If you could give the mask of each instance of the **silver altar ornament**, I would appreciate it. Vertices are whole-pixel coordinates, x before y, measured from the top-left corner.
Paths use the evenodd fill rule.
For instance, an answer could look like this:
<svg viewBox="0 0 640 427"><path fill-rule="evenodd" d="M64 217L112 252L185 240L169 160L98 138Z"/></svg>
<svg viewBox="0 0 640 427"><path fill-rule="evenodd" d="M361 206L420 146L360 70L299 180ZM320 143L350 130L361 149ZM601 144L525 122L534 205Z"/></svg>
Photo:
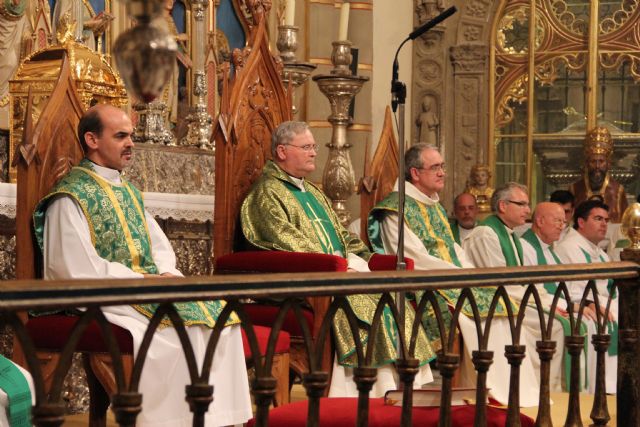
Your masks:
<svg viewBox="0 0 640 427"><path fill-rule="evenodd" d="M349 107L351 102L369 78L365 76L353 75L349 67L352 60L350 40L333 41L332 62L334 67L329 74L316 75L311 78L317 83L320 90L328 99L331 107L331 114L328 119L332 126L332 133L331 142L327 144L329 151L323 175L323 190L332 201L332 205L341 223L346 226L351 222L350 214L346 206L347 201L355 191L355 176L349 152L350 145L347 136L347 129L350 124Z"/></svg>
<svg viewBox="0 0 640 427"><path fill-rule="evenodd" d="M163 89L171 77L176 59L177 45L174 39L167 32L146 21L126 31L119 36L114 46L114 55L117 67L127 89L137 98L147 103L152 101L162 94Z"/></svg>
<svg viewBox="0 0 640 427"><path fill-rule="evenodd" d="M283 68L281 72L281 79L286 89L289 90L289 83L292 87L291 100L292 98L292 113L294 116L297 112L295 105L295 89L305 83L312 72L316 69L317 65L297 60L295 54L298 47L297 35L299 27L290 25L280 25L278 28L278 35L276 45L283 63Z"/></svg>

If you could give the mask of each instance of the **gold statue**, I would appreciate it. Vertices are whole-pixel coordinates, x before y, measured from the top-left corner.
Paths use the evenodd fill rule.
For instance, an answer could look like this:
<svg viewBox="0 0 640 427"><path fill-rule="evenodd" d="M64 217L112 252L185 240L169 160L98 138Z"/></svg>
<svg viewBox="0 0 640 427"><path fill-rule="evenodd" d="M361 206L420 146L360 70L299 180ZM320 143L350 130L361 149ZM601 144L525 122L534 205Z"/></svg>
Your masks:
<svg viewBox="0 0 640 427"><path fill-rule="evenodd" d="M604 127L596 127L587 134L584 144L584 151L585 161L583 178L571 184L570 190L575 196L576 205L593 197L601 197L609 207L609 215L612 222L618 223L628 204L623 186L611 177L609 171L611 164L611 156L613 149L613 143L611 135L608 129Z"/></svg>
<svg viewBox="0 0 640 427"><path fill-rule="evenodd" d="M479 214L485 214L491 212L490 201L494 191L494 189L489 186L489 180L492 176L487 165L477 164L471 168L469 178L464 192L472 194L476 199Z"/></svg>

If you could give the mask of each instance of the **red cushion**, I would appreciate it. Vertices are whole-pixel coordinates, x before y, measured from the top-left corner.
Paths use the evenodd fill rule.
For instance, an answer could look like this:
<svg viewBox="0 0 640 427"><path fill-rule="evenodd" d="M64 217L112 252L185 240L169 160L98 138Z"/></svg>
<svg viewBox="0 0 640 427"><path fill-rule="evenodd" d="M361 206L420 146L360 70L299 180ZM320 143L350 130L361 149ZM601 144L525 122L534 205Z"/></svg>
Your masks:
<svg viewBox="0 0 640 427"><path fill-rule="evenodd" d="M321 398L319 425L335 427L352 427L356 424L357 398ZM269 420L269 427L305 427L308 413L308 401L305 400L281 406L270 411ZM384 427L400 425L401 413L401 407L389 406L384 405L384 399L370 399L369 427ZM413 407L412 425L424 427L429 426L437 426L439 418L439 408ZM452 427L466 427L474 425L475 405L452 406ZM487 407L487 427L503 427L506 422L507 413L505 409ZM520 418L522 427L534 426L534 420L521 414ZM247 427L253 427L256 420L249 420Z"/></svg>
<svg viewBox="0 0 640 427"><path fill-rule="evenodd" d="M254 325L254 329L258 345L261 355L265 355L269 337L271 330L270 328L261 326ZM284 353L289 352L290 346L290 335L286 332L281 331L278 336L275 347L275 354ZM242 327L242 339L245 358L251 357L251 349L244 329Z"/></svg>
<svg viewBox="0 0 640 427"><path fill-rule="evenodd" d="M26 326L27 330L34 342L36 348L50 350L61 350L68 340L73 328L80 318L79 316L63 315L46 315L28 319ZM108 352L102 333L96 321L90 322L80 339L75 351L84 352ZM131 334L125 329L115 325L110 325L121 352L129 354L133 354L133 343Z"/></svg>
<svg viewBox="0 0 640 427"><path fill-rule="evenodd" d="M370 259L368 264L371 271L387 271L396 270L397 262L397 255L390 255L374 254ZM414 263L413 259L405 257L406 270L414 270Z"/></svg>
<svg viewBox="0 0 640 427"><path fill-rule="evenodd" d="M248 303L243 306L252 321L254 325L260 325L269 327L273 325L279 311L280 307L272 305L266 305L258 303ZM281 330L295 336L303 336L302 329L294 314L294 312L291 308L286 314ZM313 333L313 326L314 316L312 311L303 308L301 311L305 321L306 321L310 332Z"/></svg>
<svg viewBox="0 0 640 427"><path fill-rule="evenodd" d="M334 255L311 253L276 251L250 251L248 252L239 252L225 255L216 259L214 269L217 273L242 272L310 272L333 271L347 271L347 263L346 259Z"/></svg>

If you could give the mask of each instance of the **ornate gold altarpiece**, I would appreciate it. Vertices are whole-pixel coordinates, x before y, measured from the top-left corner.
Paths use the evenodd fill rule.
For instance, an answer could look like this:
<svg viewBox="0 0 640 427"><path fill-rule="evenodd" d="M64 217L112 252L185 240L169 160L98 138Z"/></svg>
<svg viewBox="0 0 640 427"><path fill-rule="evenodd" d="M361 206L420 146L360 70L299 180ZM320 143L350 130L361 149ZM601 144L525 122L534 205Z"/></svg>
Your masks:
<svg viewBox="0 0 640 427"><path fill-rule="evenodd" d="M28 56L20 65L14 77L10 82L10 145L9 158L13 159L16 147L22 139L23 126L29 88L33 95L33 110L32 117L33 123L37 122L53 91L60 72L63 56L67 55L70 61L71 77L74 82L76 91L85 109L89 107L92 102L107 103L122 107L128 103L127 94L119 77L104 57L86 47L68 39L64 44L51 46ZM11 165L9 172L9 178L11 182L16 182L16 169Z"/></svg>

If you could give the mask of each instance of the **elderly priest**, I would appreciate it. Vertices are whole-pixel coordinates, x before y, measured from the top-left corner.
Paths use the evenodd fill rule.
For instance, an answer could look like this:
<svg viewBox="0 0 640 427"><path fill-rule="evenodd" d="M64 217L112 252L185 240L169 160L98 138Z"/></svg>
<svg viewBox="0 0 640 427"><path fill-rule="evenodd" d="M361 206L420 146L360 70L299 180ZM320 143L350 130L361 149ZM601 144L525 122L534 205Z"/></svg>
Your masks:
<svg viewBox="0 0 640 427"><path fill-rule="evenodd" d="M268 162L241 207L242 232L250 246L261 249L332 254L345 257L350 271L369 271L367 261L372 256L366 245L359 239L350 234L339 221L326 196L314 185L304 178L314 171L318 146L305 122L283 122L272 135L271 153L274 160ZM354 383L352 367L356 366L355 346L346 316L340 310L334 319L333 327L337 354L331 381L330 396L357 396L358 392ZM397 331L388 306L383 313L384 318L375 341L376 345L372 365L378 368L377 380L369 396L382 396L387 390L396 388L397 378L392 365L397 358L396 347ZM367 336L380 295L363 294L347 296L348 301L358 319L361 336ZM428 362L435 356L422 329L418 336L415 357L419 359L421 367L413 383L417 386L433 381ZM407 336L410 336L410 328L413 322L414 313L408 307L407 314Z"/></svg>

